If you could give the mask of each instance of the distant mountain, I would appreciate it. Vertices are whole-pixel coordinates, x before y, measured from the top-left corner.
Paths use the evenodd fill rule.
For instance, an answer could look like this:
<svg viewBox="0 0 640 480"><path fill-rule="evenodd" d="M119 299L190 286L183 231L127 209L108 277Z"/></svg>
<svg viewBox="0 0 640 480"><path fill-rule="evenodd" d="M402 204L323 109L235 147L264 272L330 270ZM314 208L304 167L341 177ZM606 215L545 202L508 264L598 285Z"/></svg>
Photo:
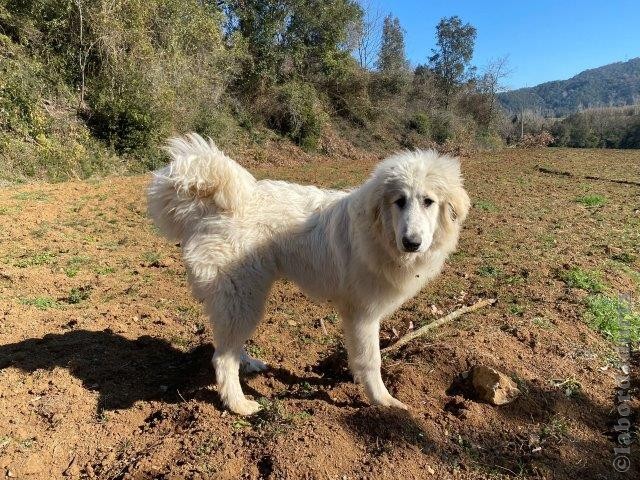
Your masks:
<svg viewBox="0 0 640 480"><path fill-rule="evenodd" d="M522 108L536 110L544 116L564 116L586 108L629 105L640 103L640 57L624 62L619 62L584 71L567 80L554 81L548 82L529 88L523 88L499 94L499 98L503 106L509 111L513 112L518 111Z"/></svg>

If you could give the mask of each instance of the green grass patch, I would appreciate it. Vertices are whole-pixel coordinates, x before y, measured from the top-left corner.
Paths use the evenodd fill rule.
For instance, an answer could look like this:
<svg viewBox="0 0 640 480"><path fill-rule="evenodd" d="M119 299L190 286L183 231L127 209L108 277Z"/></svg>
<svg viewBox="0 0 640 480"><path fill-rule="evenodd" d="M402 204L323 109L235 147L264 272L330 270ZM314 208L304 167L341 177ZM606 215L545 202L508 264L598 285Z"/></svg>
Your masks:
<svg viewBox="0 0 640 480"><path fill-rule="evenodd" d="M99 275L109 275L115 273L116 269L114 267L108 266L99 266L101 267L96 267L94 270L95 273Z"/></svg>
<svg viewBox="0 0 640 480"><path fill-rule="evenodd" d="M554 248L557 244L557 238L552 234L547 233L547 234L540 235L538 238L539 241L545 249L549 249Z"/></svg>
<svg viewBox="0 0 640 480"><path fill-rule="evenodd" d="M544 317L536 317L532 319L532 321L533 325L544 330L550 330L556 327L555 326L549 319L548 319Z"/></svg>
<svg viewBox="0 0 640 480"><path fill-rule="evenodd" d="M78 304L88 299L89 299L91 293L92 287L89 285L77 288L72 288L67 298L66 297L66 302L70 304Z"/></svg>
<svg viewBox="0 0 640 480"><path fill-rule="evenodd" d="M526 310L526 307L517 303L513 303L509 305L509 311L512 315L519 316L525 315L524 314Z"/></svg>
<svg viewBox="0 0 640 480"><path fill-rule="evenodd" d="M477 270L477 274L482 277L497 278L502 275L502 270L497 267L490 265L481 265Z"/></svg>
<svg viewBox="0 0 640 480"><path fill-rule="evenodd" d="M172 345L174 345L180 350L184 352L188 350L191 343L190 339L188 338L177 335L173 335L169 340Z"/></svg>
<svg viewBox="0 0 640 480"><path fill-rule="evenodd" d="M254 344L251 343L246 345L246 350L249 355L255 358L263 358L265 357L265 353L263 348Z"/></svg>
<svg viewBox="0 0 640 480"><path fill-rule="evenodd" d="M46 310L52 308L58 307L58 303L56 300L49 297L43 297L27 298L21 300L21 303L25 305L29 305L34 307L40 310Z"/></svg>
<svg viewBox="0 0 640 480"><path fill-rule="evenodd" d="M478 200L472 205L476 208L483 211L488 212L496 212L498 209L492 202L484 200Z"/></svg>
<svg viewBox="0 0 640 480"><path fill-rule="evenodd" d="M71 278L75 277L80 270L80 268L90 262L90 258L82 256L73 256L68 260L64 271L67 276Z"/></svg>
<svg viewBox="0 0 640 480"><path fill-rule="evenodd" d="M593 293L601 293L604 289L604 285L602 281L600 272L583 270L579 267L574 267L569 270L561 273L560 277L564 281L566 285L572 288L578 288Z"/></svg>
<svg viewBox="0 0 640 480"><path fill-rule="evenodd" d="M143 254L143 259L147 265L147 266L154 267L161 267L161 258L160 254L156 252L148 251Z"/></svg>
<svg viewBox="0 0 640 480"><path fill-rule="evenodd" d="M297 421L303 421L307 420L309 416L308 412L304 412L297 414L292 414L287 411L284 404L278 399L271 400L264 398L257 400L263 408L250 418L253 428L263 436L274 437L283 433L294 426Z"/></svg>
<svg viewBox="0 0 640 480"><path fill-rule="evenodd" d="M338 314L334 312L328 314L323 317L323 321L324 320L332 324L337 324L339 319Z"/></svg>
<svg viewBox="0 0 640 480"><path fill-rule="evenodd" d="M25 192L27 191L18 193L11 198L23 201L30 201L28 200L35 201L46 202L50 200L50 196L47 193L40 191Z"/></svg>
<svg viewBox="0 0 640 480"><path fill-rule="evenodd" d="M615 342L624 341L629 341L633 344L640 342L640 314L631 310L629 304L621 299L601 294L589 296L586 301L587 307L585 314L585 319L592 328L607 338Z"/></svg>
<svg viewBox="0 0 640 480"><path fill-rule="evenodd" d="M612 255L611 258L612 260L629 265L634 263L637 257L633 254L626 252L622 252Z"/></svg>
<svg viewBox="0 0 640 480"><path fill-rule="evenodd" d="M252 425L249 421L241 418L237 419L233 422L232 427L235 429L241 429L250 428Z"/></svg>
<svg viewBox="0 0 640 480"><path fill-rule="evenodd" d="M26 268L34 266L45 265L51 264L55 261L56 255L55 253L49 251L45 251L30 255L26 255L20 258L16 261L14 265L20 268Z"/></svg>
<svg viewBox="0 0 640 480"><path fill-rule="evenodd" d="M577 197L575 201L587 207L603 207L606 203L606 197L599 195L584 195L584 196Z"/></svg>
<svg viewBox="0 0 640 480"><path fill-rule="evenodd" d="M196 321L200 317L201 313L201 308L197 305L180 305L176 308L178 316L182 323L188 323Z"/></svg>
<svg viewBox="0 0 640 480"><path fill-rule="evenodd" d="M211 455L213 452L223 447L224 445L223 441L219 439L214 437L215 438L208 438L199 444L196 450L196 454L198 457Z"/></svg>
<svg viewBox="0 0 640 480"><path fill-rule="evenodd" d="M559 441L566 437L568 433L569 428L569 424L566 418L560 415L556 415L545 425L543 425L540 431L540 440L550 440Z"/></svg>

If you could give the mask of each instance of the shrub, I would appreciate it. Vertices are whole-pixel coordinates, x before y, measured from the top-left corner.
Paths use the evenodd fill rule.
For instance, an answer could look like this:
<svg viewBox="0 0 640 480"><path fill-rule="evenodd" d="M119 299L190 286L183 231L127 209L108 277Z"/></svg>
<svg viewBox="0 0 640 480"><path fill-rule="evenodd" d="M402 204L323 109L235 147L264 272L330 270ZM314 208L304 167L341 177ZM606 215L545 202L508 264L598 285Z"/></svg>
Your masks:
<svg viewBox="0 0 640 480"><path fill-rule="evenodd" d="M365 126L376 117L370 93L371 79L371 73L359 68L353 59L349 58L345 59L341 57L331 57L325 61L326 78L322 85L327 94L335 113L341 117L349 120L360 126Z"/></svg>
<svg viewBox="0 0 640 480"><path fill-rule="evenodd" d="M451 113L444 111L436 111L433 115L430 123L431 129L431 135L433 140L438 143L443 143L454 137L454 129L452 115Z"/></svg>
<svg viewBox="0 0 640 480"><path fill-rule="evenodd" d="M43 68L41 64L28 58L26 53L21 47L12 44L9 38L0 33L0 50L7 52L0 55L0 130L12 132L23 136L34 135L43 131L47 126L48 122L41 106L42 90L45 83L43 76Z"/></svg>
<svg viewBox="0 0 640 480"><path fill-rule="evenodd" d="M542 132L534 134L525 134L522 140L520 141L519 146L526 148L547 147L555 141L554 137L549 131L543 130Z"/></svg>
<svg viewBox="0 0 640 480"><path fill-rule="evenodd" d="M623 138L621 139L619 144L619 148L626 148L635 149L640 148L640 117L636 116L635 122L628 126Z"/></svg>
<svg viewBox="0 0 640 480"><path fill-rule="evenodd" d="M77 288L72 288L67 298L66 299L67 303L72 304L78 304L88 299L90 296L92 288L90 285Z"/></svg>
<svg viewBox="0 0 640 480"><path fill-rule="evenodd" d="M489 150L496 150L504 147L504 140L495 132L485 129L484 129L476 134L476 142L479 148Z"/></svg>
<svg viewBox="0 0 640 480"><path fill-rule="evenodd" d="M132 69L114 81L106 77L100 79L94 87L94 92L88 98L91 111L87 120L90 127L96 136L108 142L118 154L144 152L169 132L170 113L167 99L160 94L154 94L153 87L143 74ZM165 93L169 96L170 92Z"/></svg>
<svg viewBox="0 0 640 480"><path fill-rule="evenodd" d="M411 83L411 75L409 71L403 70L388 72L381 72L374 75L373 79L374 79L372 87L377 96L401 96L406 92Z"/></svg>
<svg viewBox="0 0 640 480"><path fill-rule="evenodd" d="M408 127L413 130L414 130L419 134L428 137L430 136L431 128L431 119L427 114L423 113L418 113L412 117L409 121Z"/></svg>
<svg viewBox="0 0 640 480"><path fill-rule="evenodd" d="M268 114L268 125L280 133L289 137L305 149L312 150L317 148L326 119L326 114L322 109L315 89L311 85L298 82L290 82L275 88L274 103L270 104L270 110Z"/></svg>

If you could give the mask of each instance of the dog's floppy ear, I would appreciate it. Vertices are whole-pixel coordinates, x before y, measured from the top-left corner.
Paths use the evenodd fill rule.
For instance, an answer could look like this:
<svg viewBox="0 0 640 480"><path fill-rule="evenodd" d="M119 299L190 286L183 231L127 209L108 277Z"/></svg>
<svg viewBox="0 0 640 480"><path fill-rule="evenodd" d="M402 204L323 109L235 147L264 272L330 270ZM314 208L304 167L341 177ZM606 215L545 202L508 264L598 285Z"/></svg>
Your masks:
<svg viewBox="0 0 640 480"><path fill-rule="evenodd" d="M372 182L367 198L367 213L370 224L375 226L380 224L385 197L386 190L386 186L384 182L378 179Z"/></svg>
<svg viewBox="0 0 640 480"><path fill-rule="evenodd" d="M466 219L470 206L470 200L468 195L464 188L460 185L453 188L449 191L447 200L449 211L449 216L452 221L461 223Z"/></svg>
<svg viewBox="0 0 640 480"><path fill-rule="evenodd" d="M441 205L440 220L441 225L445 230L450 231L460 226L467 216L470 206L470 200L468 195L462 185L458 184L449 186L446 191Z"/></svg>

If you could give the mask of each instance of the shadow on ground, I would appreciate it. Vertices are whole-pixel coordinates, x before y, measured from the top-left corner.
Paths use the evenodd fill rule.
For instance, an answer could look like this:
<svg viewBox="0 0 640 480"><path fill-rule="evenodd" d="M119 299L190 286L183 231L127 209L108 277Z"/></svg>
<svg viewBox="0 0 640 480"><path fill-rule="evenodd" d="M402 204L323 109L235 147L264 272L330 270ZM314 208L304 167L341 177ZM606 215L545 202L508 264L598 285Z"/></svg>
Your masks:
<svg viewBox="0 0 640 480"><path fill-rule="evenodd" d="M203 388L214 383L215 376L211 363L214 348L209 342L186 352L176 348L165 340L146 336L130 340L107 329L102 331L75 330L60 334L48 334L41 338L33 338L15 343L0 346L0 370L11 366L30 373L40 369L51 370L57 367L68 369L71 374L82 381L84 388L99 392L98 411L127 408L137 401L160 400L171 403L194 397L213 403L219 408L223 408L214 392L204 392ZM321 387L327 387L343 381L351 381L346 365L346 354L342 351L336 351L313 367L314 373L323 372L316 376L300 377L283 368L271 368L267 373L290 385L306 382ZM310 395L291 390L285 397L304 399L315 398L339 406L322 388ZM245 384L244 391L257 397L262 396Z"/></svg>
<svg viewBox="0 0 640 480"><path fill-rule="evenodd" d="M179 392L207 385L215 378L210 363L214 348L209 344L201 345L188 352L181 351L165 340L144 336L131 340L107 330L101 331L74 330L63 334L49 334L41 338L34 338L11 344L0 346L0 370L11 366L29 372L41 369L51 370L56 367L66 368L74 376L81 380L85 388L99 392L98 411L126 408L139 400L159 400L174 402L179 400Z"/></svg>

